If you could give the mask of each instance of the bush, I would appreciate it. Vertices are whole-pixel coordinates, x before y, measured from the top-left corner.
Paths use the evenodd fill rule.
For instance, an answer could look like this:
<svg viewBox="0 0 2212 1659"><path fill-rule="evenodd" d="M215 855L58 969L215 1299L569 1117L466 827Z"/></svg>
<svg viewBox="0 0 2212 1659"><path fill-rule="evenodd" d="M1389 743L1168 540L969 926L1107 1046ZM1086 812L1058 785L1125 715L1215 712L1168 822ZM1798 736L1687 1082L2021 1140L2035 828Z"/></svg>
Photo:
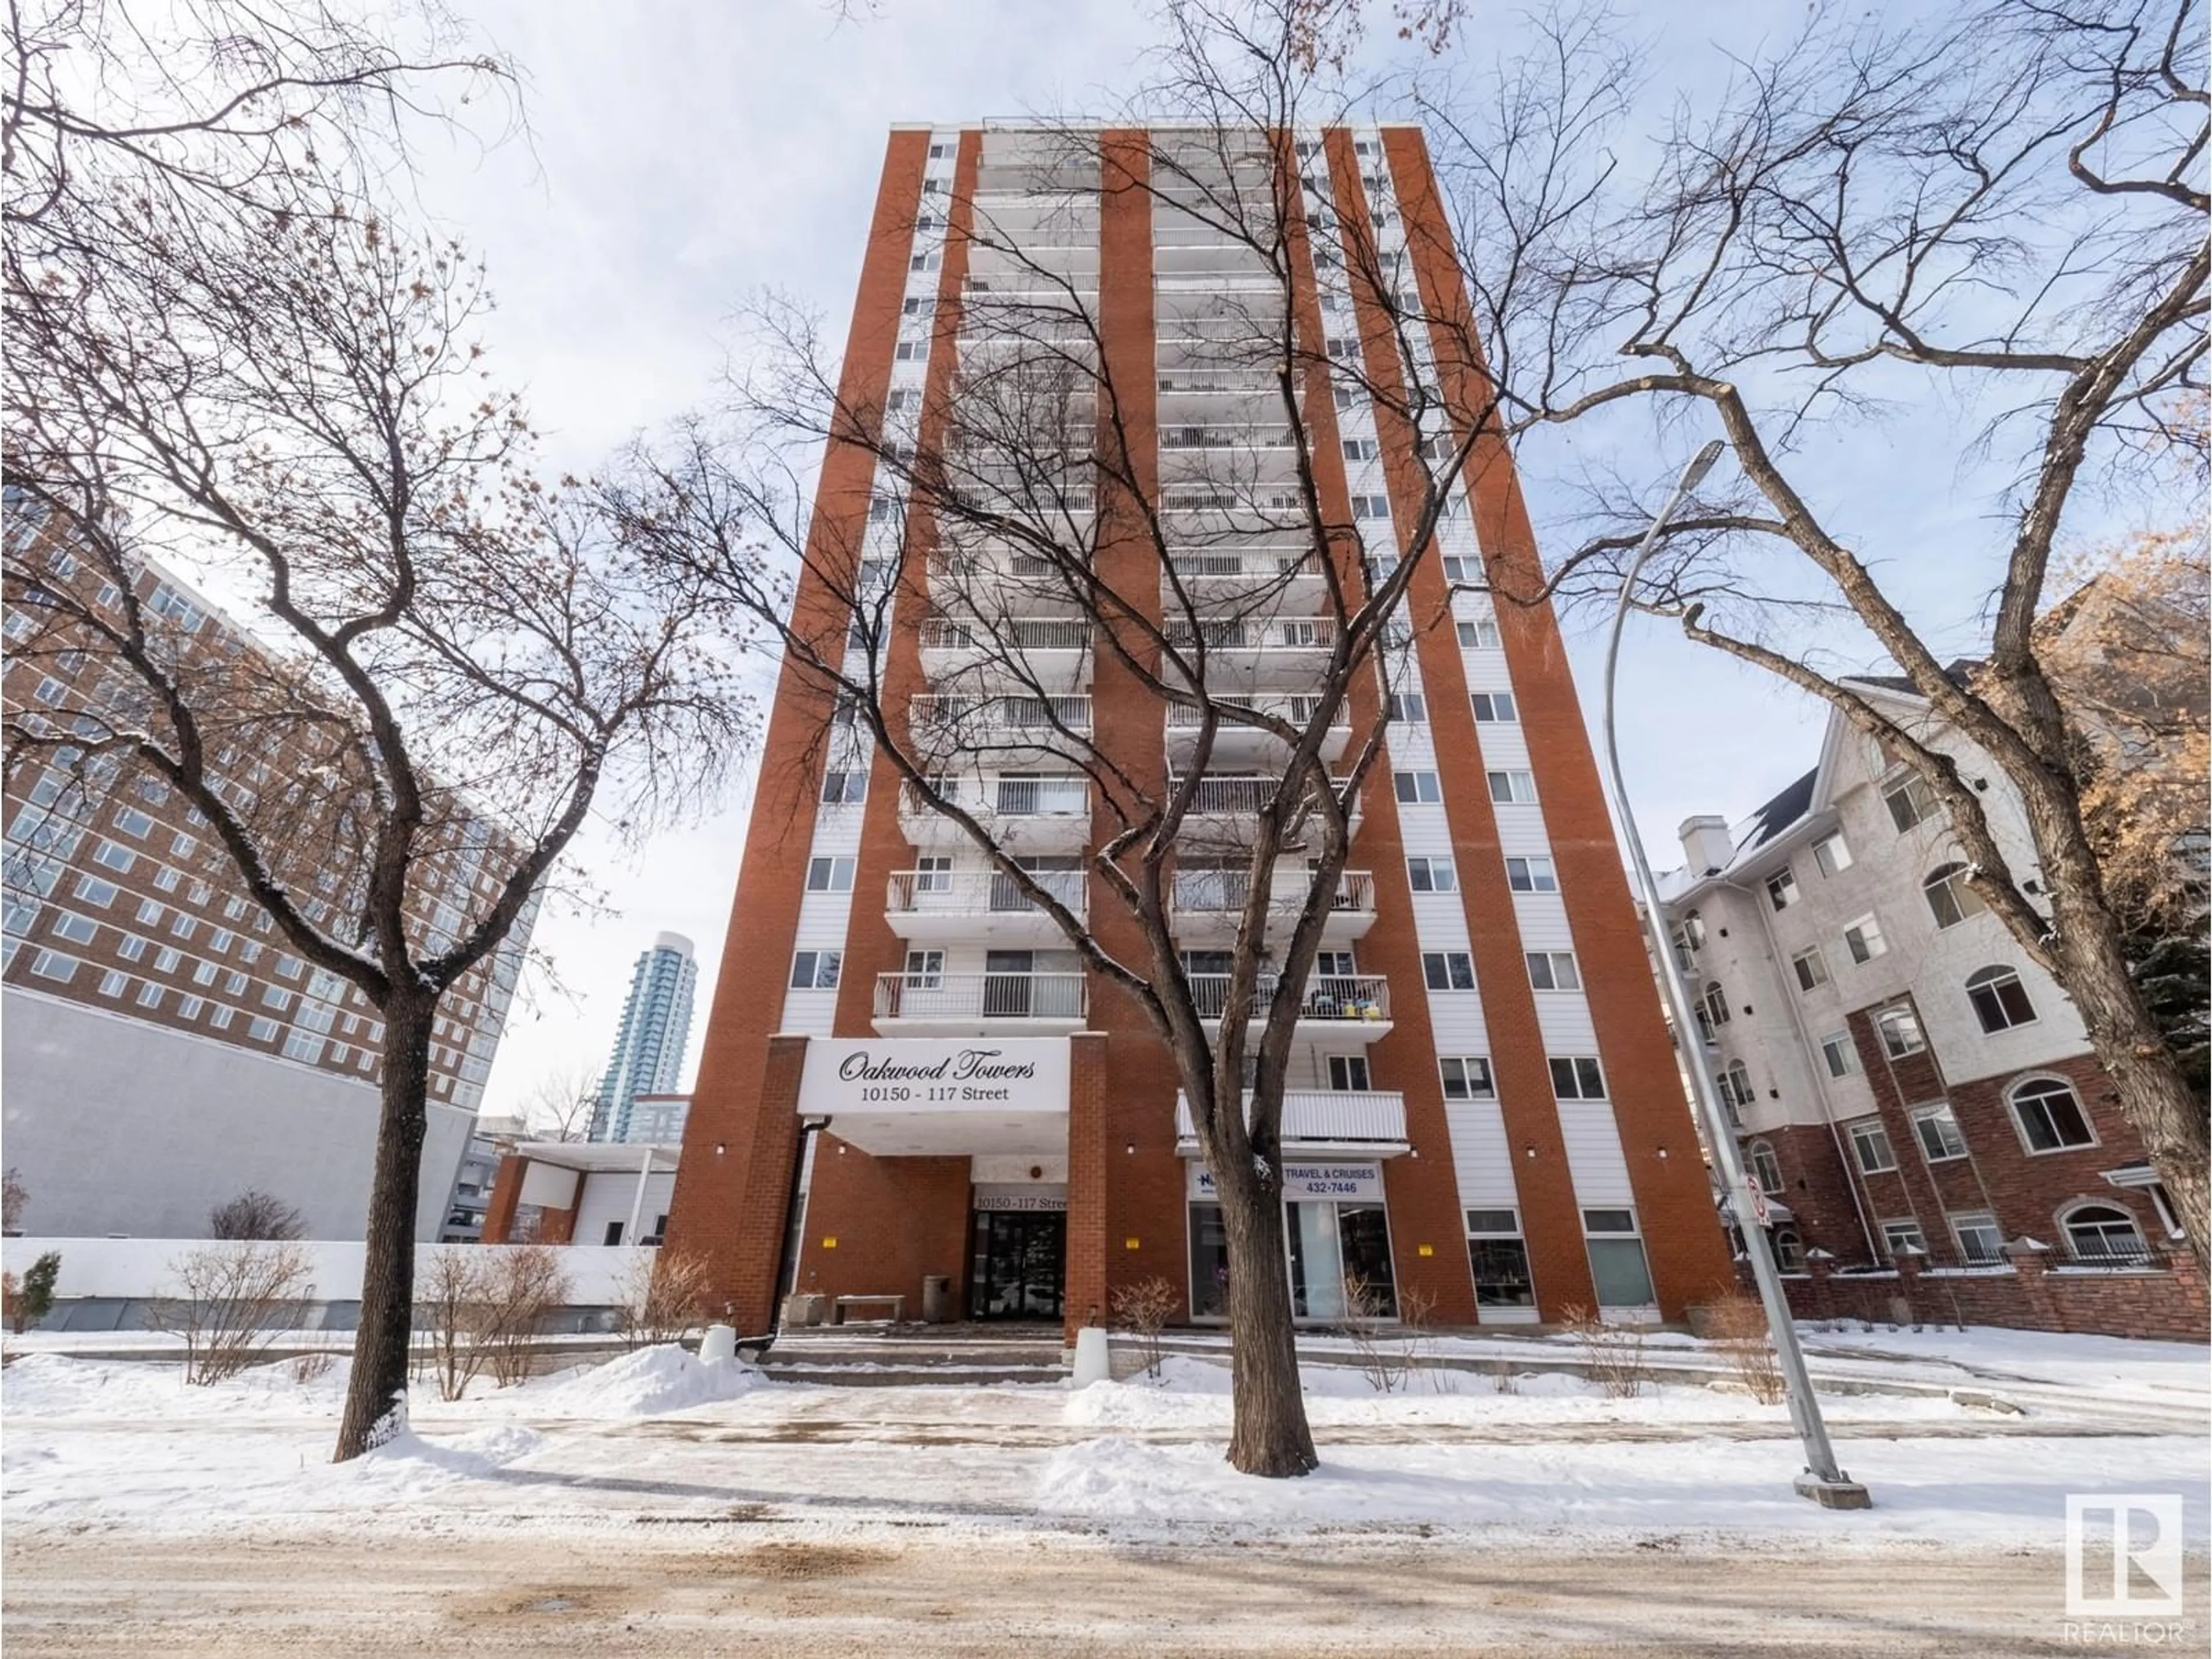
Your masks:
<svg viewBox="0 0 2212 1659"><path fill-rule="evenodd" d="M488 1248L490 1262L486 1277L488 1303L483 1335L489 1366L497 1386L507 1387L526 1379L532 1370L536 1342L547 1315L567 1302L570 1284L557 1249L539 1244Z"/></svg>
<svg viewBox="0 0 2212 1659"><path fill-rule="evenodd" d="M415 1322L418 1376L428 1375L436 1384L441 1400L449 1402L461 1399L489 1357L486 1340L492 1304L491 1258L481 1246L445 1246L426 1255L418 1271Z"/></svg>
<svg viewBox="0 0 2212 1659"><path fill-rule="evenodd" d="M635 1251L623 1267L617 1282L617 1308L625 1346L630 1349L678 1341L708 1321L708 1264L705 1255L677 1247Z"/></svg>
<svg viewBox="0 0 2212 1659"><path fill-rule="evenodd" d="M1128 1332L1142 1360L1146 1375L1156 1379L1163 1375L1163 1331L1179 1299L1176 1287L1166 1279L1156 1276L1111 1291L1109 1309L1117 1327Z"/></svg>
<svg viewBox="0 0 2212 1659"><path fill-rule="evenodd" d="M173 1261L170 1267L182 1294L152 1304L149 1321L154 1328L181 1335L185 1346L185 1382L202 1387L228 1378L258 1360L275 1338L278 1313L313 1293L307 1251L291 1241L236 1241L199 1247Z"/></svg>
<svg viewBox="0 0 2212 1659"><path fill-rule="evenodd" d="M1747 1390L1761 1404L1775 1405L1785 1399L1786 1389L1777 1356L1771 1342L1764 1305L1757 1296L1739 1287L1711 1304L1710 1315L1714 1338Z"/></svg>
<svg viewBox="0 0 2212 1659"><path fill-rule="evenodd" d="M1645 1353L1646 1333L1641 1325L1607 1323L1599 1314L1581 1304L1571 1304L1565 1310L1564 1327L1578 1340L1593 1378L1610 1398L1636 1398L1650 1378Z"/></svg>
<svg viewBox="0 0 2212 1659"><path fill-rule="evenodd" d="M52 1310L55 1298L55 1290L62 1258L58 1252L49 1251L40 1255L18 1281L14 1274L5 1275L5 1316L13 1334L21 1334L40 1322Z"/></svg>
<svg viewBox="0 0 2212 1659"><path fill-rule="evenodd" d="M220 1240L291 1241L303 1237L306 1223L297 1207L258 1189L250 1188L228 1202L216 1206L209 1213L210 1237Z"/></svg>

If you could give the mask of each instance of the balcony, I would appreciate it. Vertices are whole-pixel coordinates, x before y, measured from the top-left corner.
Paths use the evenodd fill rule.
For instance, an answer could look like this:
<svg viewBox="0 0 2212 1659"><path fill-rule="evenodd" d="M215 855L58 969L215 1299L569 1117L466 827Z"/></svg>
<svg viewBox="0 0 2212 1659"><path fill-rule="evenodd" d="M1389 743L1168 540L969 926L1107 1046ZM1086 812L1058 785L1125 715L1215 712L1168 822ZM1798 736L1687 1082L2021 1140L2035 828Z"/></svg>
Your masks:
<svg viewBox="0 0 2212 1659"><path fill-rule="evenodd" d="M1387 979L1380 975L1312 975L1296 1017L1297 1035L1301 1038L1326 1041L1332 1038L1364 1044L1389 1034L1392 1027ZM1199 1016L1210 1024L1218 1024L1227 998L1231 975L1200 974L1188 976ZM1263 975L1255 987L1250 1018L1255 1024L1267 1016L1278 988L1277 981Z"/></svg>
<svg viewBox="0 0 2212 1659"><path fill-rule="evenodd" d="M1281 786L1278 775L1211 775L1200 779L1180 832L1184 843L1194 847L1243 848L1250 845L1257 815ZM1359 797L1353 793L1347 801L1347 836L1357 836L1363 817ZM1340 796L1348 787L1343 779L1334 780ZM1171 785L1179 785L1180 778L1171 780Z"/></svg>
<svg viewBox="0 0 2212 1659"><path fill-rule="evenodd" d="M1180 870L1174 874L1170 892L1170 922L1179 939L1190 945L1233 939L1249 894L1249 874L1243 871ZM1347 871L1342 874L1323 925L1323 945L1335 948L1364 936L1372 926L1376 916L1374 883L1369 872ZM1267 933L1271 942L1287 937L1304 909L1308 895L1303 866L1285 872L1284 880L1270 889Z"/></svg>
<svg viewBox="0 0 2212 1659"><path fill-rule="evenodd" d="M1234 724L1224 719L1217 721L1211 758L1223 765L1281 766L1288 757L1289 747L1277 735L1259 727ZM1188 705L1169 704L1165 714L1165 742L1170 766L1179 766L1192 760L1203 723L1200 711ZM1313 718L1319 702L1316 698L1295 696L1260 697L1241 700L1244 705L1285 721L1301 729ZM1348 745L1350 719L1348 711L1340 701L1318 751L1323 763L1333 764L1342 757Z"/></svg>
<svg viewBox="0 0 2212 1659"><path fill-rule="evenodd" d="M1188 605L1201 611L1218 605L1248 612L1264 601L1278 601L1280 613L1289 617L1311 616L1322 604L1327 588L1319 562L1310 549L1278 539L1257 543L1236 543L1173 548L1160 578L1164 614L1173 617Z"/></svg>
<svg viewBox="0 0 2212 1659"><path fill-rule="evenodd" d="M911 738L924 751L943 757L959 752L998 749L1033 749L1042 752L1079 753L1091 731L1091 700L1088 696L981 697L920 694L910 700L908 718Z"/></svg>
<svg viewBox="0 0 2212 1659"><path fill-rule="evenodd" d="M1089 682L1090 622L1079 617L1009 617L989 623L944 617L927 618L921 628L920 646L924 672L936 684L959 678L973 681L1010 678L1019 672L1048 691L1075 693Z"/></svg>
<svg viewBox="0 0 2212 1659"><path fill-rule="evenodd" d="M1047 912L1032 903L1012 878L995 869L951 872L908 871L893 872L888 882L886 920L899 937L920 944L984 942L1065 946L1066 936ZM1087 915L1088 876L1081 870L1032 872L1033 881L1080 919Z"/></svg>
<svg viewBox="0 0 2212 1659"><path fill-rule="evenodd" d="M1244 617L1217 621L1169 617L1163 629L1169 642L1188 657L1204 647L1206 684L1214 688L1296 689L1310 686L1326 670L1337 640L1334 618L1313 617Z"/></svg>
<svg viewBox="0 0 2212 1659"><path fill-rule="evenodd" d="M1031 1036L1066 1035L1084 1029L1087 1016L1086 976L1079 973L913 973L896 971L878 975L875 988L872 1016L876 1030L883 1036Z"/></svg>
<svg viewBox="0 0 2212 1659"><path fill-rule="evenodd" d="M1016 854L1080 852L1087 847L1092 828L1088 782L1080 776L988 775L945 780L939 792L973 815L996 844ZM900 811L902 832L916 848L936 854L971 848L975 845L962 826L928 805L918 791L909 787L902 792Z"/></svg>
<svg viewBox="0 0 2212 1659"><path fill-rule="evenodd" d="M1408 1149L1403 1093L1376 1091L1285 1091L1281 1128L1284 1152L1298 1155L1378 1158L1404 1154ZM1187 1158L1198 1156L1199 1146L1187 1098L1179 1091L1176 1111L1178 1153ZM1244 1097L1248 1124L1252 1097L1249 1090Z"/></svg>

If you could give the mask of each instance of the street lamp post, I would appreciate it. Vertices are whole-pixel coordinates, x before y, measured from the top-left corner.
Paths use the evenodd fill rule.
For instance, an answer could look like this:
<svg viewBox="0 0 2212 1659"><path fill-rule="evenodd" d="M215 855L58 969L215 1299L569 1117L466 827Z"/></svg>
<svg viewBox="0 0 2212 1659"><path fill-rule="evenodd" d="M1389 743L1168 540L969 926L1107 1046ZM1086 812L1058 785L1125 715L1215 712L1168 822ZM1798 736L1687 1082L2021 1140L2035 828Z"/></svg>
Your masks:
<svg viewBox="0 0 2212 1659"><path fill-rule="evenodd" d="M1717 440L1698 452L1643 538L1623 576L1605 659L1601 719L1610 793L1650 928L1661 980L1691 1078L1695 1105L1747 1251L1784 1381L1790 1416L1801 1439L1807 1466L1795 1483L1797 1492L1828 1508L1869 1508L1871 1499L1865 1486L1850 1480L1838 1465L1813 1389L1766 1234L1753 1212L1751 1190L1704 1046L1697 1038L1690 992L1667 937L1658 890L1632 811L1620 762L1614 728L1614 692L1619 650L1635 583L1668 521L1717 460L1724 447Z"/></svg>

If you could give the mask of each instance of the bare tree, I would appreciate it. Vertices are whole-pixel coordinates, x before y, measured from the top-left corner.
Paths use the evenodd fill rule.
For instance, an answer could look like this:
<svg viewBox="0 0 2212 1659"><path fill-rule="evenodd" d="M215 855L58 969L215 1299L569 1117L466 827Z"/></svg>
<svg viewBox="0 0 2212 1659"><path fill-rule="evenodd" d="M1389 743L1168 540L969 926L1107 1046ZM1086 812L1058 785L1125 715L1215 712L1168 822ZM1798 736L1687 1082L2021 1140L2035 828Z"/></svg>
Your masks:
<svg viewBox="0 0 2212 1659"><path fill-rule="evenodd" d="M210 1237L220 1240L295 1240L305 1237L305 1221L296 1206L258 1189L252 1188L211 1209L209 1218Z"/></svg>
<svg viewBox="0 0 2212 1659"><path fill-rule="evenodd" d="M414 1218L434 1031L449 994L482 997L514 970L510 938L534 911L541 885L594 806L629 835L702 800L749 730L719 602L704 580L641 567L598 484L532 475L533 435L517 400L488 386L476 331L487 301L481 278L451 246L417 241L350 207L358 186L336 180L316 213L176 201L153 190L78 217L66 197L48 211L45 258L10 244L4 277L12 330L6 449L17 497L4 567L8 604L27 622L16 651L68 665L85 706L10 716L9 762L58 768L89 801L131 774L184 796L287 944L329 988L357 987L383 1024L381 1106L361 1325L338 1455L354 1456L404 1423ZM205 568L247 602L269 650L246 648L166 579L156 559ZM313 166L302 161L289 189L295 203L313 197Z"/></svg>
<svg viewBox="0 0 2212 1659"><path fill-rule="evenodd" d="M436 1384L441 1401L459 1401L490 1358L487 1340L494 1300L492 1259L481 1247L441 1246L430 1252L417 1281L415 1327L421 1365Z"/></svg>
<svg viewBox="0 0 2212 1659"><path fill-rule="evenodd" d="M1294 5L1176 8L1160 79L1120 138L1091 126L1038 126L1007 223L1000 200L954 183L932 349L956 363L941 392L892 402L846 384L811 321L772 301L754 313L761 366L733 386L734 437L695 429L690 460L658 490L684 513L665 526L633 515L640 538L667 531L673 560L719 540L726 590L783 642L787 670L825 714L809 768L890 767L908 811L941 820L988 868L960 877L1048 917L1065 941L1066 969L1000 988L1037 1012L1081 1012L1085 986L1130 1002L1170 1048L1225 1219L1236 1413L1229 1459L1244 1473L1297 1476L1316 1467L1297 1376L1284 1237L1282 1097L1301 1022L1382 1018L1384 982L1316 964L1333 916L1373 903L1369 876L1346 867L1364 791L1389 782L1378 767L1396 699L1413 676L1413 582L1435 582L1427 624L1444 614L1432 550L1465 500L1455 487L1480 424L1446 405L1434 368L1440 337L1464 337L1463 319L1428 308L1393 237L1377 229L1385 185L1340 129L1327 144L1292 139L1341 111L1302 61ZM1103 325L1100 278L1054 247L1097 246L1105 218L1213 255L1158 282L1180 344L1163 359ZM1392 513L1350 501L1337 396L1372 401L1385 440L1412 460L1393 480ZM866 513L806 512L805 480L821 447L864 453L876 483ZM928 970L883 976L878 1014L988 1004L1000 991ZM1151 702L1166 751L1094 726L1084 674ZM1027 851L1040 815L1090 823L1090 853L1058 858ZM921 877L895 878L892 904L927 905L939 889ZM1153 428L1164 394L1194 394L1206 411ZM933 678L889 645L918 636Z"/></svg>
<svg viewBox="0 0 2212 1659"><path fill-rule="evenodd" d="M223 1381L256 1362L271 1344L294 1305L313 1295L313 1261L301 1244L290 1241L234 1241L199 1246L169 1264L178 1293L149 1304L149 1322L155 1328L179 1335L185 1345L185 1380L188 1385L204 1386Z"/></svg>
<svg viewBox="0 0 2212 1659"><path fill-rule="evenodd" d="M1530 446L1554 425L1590 426L1648 449L1653 429L1719 434L1737 470L1673 523L1638 601L1700 642L1821 698L1933 792L1978 895L2029 957L2060 981L2203 1259L2208 1240L2207 1111L2129 975L2123 931L2084 812L2080 732L2049 663L2052 561L2101 505L2185 491L2191 517L2201 511L2207 299L2205 27L2197 0L2089 0L2081 5L1976 4L1914 26L1823 11L1778 52L1738 60L1722 94L1681 104L1653 142L1632 142L1633 55L1589 12L1542 19L1533 52L1422 104L1444 143L1460 240L1502 392L1497 425ZM1955 409L1960 476L2010 471L1988 499L1986 544L1969 550L1972 520L1954 517L1945 557L1979 557L1993 578L1984 649L1963 664L1939 648L1850 528L1851 499L1866 481L1820 474L1819 445L1834 427L1931 404ZM1586 543L1519 598L1610 599L1662 482L1633 476L1589 480L1595 526ZM2006 852L1978 781L1994 769L2023 807L2033 857ZM1915 719L1869 692L1839 640L1864 641L1858 669L1900 678L1926 711Z"/></svg>
<svg viewBox="0 0 2212 1659"><path fill-rule="evenodd" d="M541 1139L566 1142L585 1139L599 1094L600 1073L587 1060L575 1059L553 1065L532 1085L523 1103L522 1117L531 1133Z"/></svg>
<svg viewBox="0 0 2212 1659"><path fill-rule="evenodd" d="M708 1319L710 1265L705 1255L676 1247L633 1250L617 1272L615 1300L625 1346L629 1348L676 1342Z"/></svg>
<svg viewBox="0 0 2212 1659"><path fill-rule="evenodd" d="M484 1310L480 1336L495 1384L503 1388L520 1382L530 1376L547 1317L569 1298L570 1284L559 1249L544 1244L528 1243L490 1248L483 1273Z"/></svg>
<svg viewBox="0 0 2212 1659"><path fill-rule="evenodd" d="M22 1218L28 1197L27 1187L15 1167L9 1166L0 1176L0 1230L11 1237L21 1232Z"/></svg>

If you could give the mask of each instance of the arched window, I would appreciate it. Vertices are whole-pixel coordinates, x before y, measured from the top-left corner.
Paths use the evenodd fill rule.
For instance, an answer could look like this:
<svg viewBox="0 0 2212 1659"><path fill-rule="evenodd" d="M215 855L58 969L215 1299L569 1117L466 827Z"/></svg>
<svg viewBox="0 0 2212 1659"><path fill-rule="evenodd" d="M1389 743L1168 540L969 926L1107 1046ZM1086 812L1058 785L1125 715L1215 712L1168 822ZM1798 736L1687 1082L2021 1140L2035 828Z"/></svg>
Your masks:
<svg viewBox="0 0 2212 1659"><path fill-rule="evenodd" d="M1805 1261L1801 1237L1794 1227L1784 1225L1774 1229L1771 1235L1771 1243L1778 1269L1784 1273L1796 1273L1804 1271Z"/></svg>
<svg viewBox="0 0 2212 1659"><path fill-rule="evenodd" d="M1955 862L1941 866L1923 880L1923 893L1939 929L1947 929L1986 909L1983 901L1965 884L1967 866Z"/></svg>
<svg viewBox="0 0 2212 1659"><path fill-rule="evenodd" d="M2077 1204L2063 1213L2060 1218L2069 1251L2076 1261L2089 1264L2116 1265L2142 1262L2148 1256L2146 1246L2132 1215L2114 1204L2092 1201Z"/></svg>
<svg viewBox="0 0 2212 1659"><path fill-rule="evenodd" d="M1771 1195L1779 1192L1782 1186L1782 1177L1778 1158L1771 1146L1767 1141L1759 1140L1752 1143L1748 1150L1752 1171L1758 1180L1762 1192Z"/></svg>
<svg viewBox="0 0 2212 1659"><path fill-rule="evenodd" d="M2009 968L1994 964L1977 971L1966 980L1966 990L1984 1031L1991 1034L2033 1021L2037 1015L2018 974Z"/></svg>
<svg viewBox="0 0 2212 1659"><path fill-rule="evenodd" d="M2009 1103L2026 1146L2031 1152L2040 1153L2096 1146L2096 1137L2079 1098L2068 1083L2055 1078L2034 1078L2021 1083L2010 1091Z"/></svg>
<svg viewBox="0 0 2212 1659"><path fill-rule="evenodd" d="M1731 1109L1731 1114L1749 1107L1756 1097L1746 1064L1739 1059L1729 1063L1721 1079L1722 1091Z"/></svg>
<svg viewBox="0 0 2212 1659"><path fill-rule="evenodd" d="M1714 1028L1727 1024L1730 1018L1725 991L1718 981L1708 981L1705 988L1702 1002L1708 1020Z"/></svg>

